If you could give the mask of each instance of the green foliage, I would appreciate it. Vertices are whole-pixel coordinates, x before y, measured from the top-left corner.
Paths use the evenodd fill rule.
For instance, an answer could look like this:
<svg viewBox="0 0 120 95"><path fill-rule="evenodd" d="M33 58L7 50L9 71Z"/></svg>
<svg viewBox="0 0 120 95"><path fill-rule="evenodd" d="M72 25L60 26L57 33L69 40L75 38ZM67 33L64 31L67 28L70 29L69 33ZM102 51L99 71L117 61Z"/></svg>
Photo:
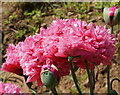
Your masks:
<svg viewBox="0 0 120 95"><path fill-rule="evenodd" d="M95 21L95 18L92 18L87 21L89 23Z"/></svg>
<svg viewBox="0 0 120 95"><path fill-rule="evenodd" d="M17 39L23 37L25 34L27 30L25 29L21 30L19 30L17 34L16 32L16 37Z"/></svg>
<svg viewBox="0 0 120 95"><path fill-rule="evenodd" d="M26 16L30 16L30 18L26 20L31 20L29 19L35 20L35 23L41 23L43 19L43 17L42 16L46 14L41 12L43 11L37 9L35 10L34 10L31 12L25 11L24 14Z"/></svg>
<svg viewBox="0 0 120 95"><path fill-rule="evenodd" d="M82 2L84 3L76 3L75 6L75 12L80 13L80 14L85 13L89 10L89 6L87 5L90 3L86 2Z"/></svg>
<svg viewBox="0 0 120 95"><path fill-rule="evenodd" d="M29 25L31 33L32 34L37 33L39 30L39 28L34 26Z"/></svg>
<svg viewBox="0 0 120 95"><path fill-rule="evenodd" d="M103 2L103 7L107 7L118 6L120 7L120 6L119 2Z"/></svg>
<svg viewBox="0 0 120 95"><path fill-rule="evenodd" d="M106 7L119 6L120 8L120 3L119 5L120 2L94 2L93 4L95 9L101 9Z"/></svg>
<svg viewBox="0 0 120 95"><path fill-rule="evenodd" d="M10 15L6 20L3 20L4 25L5 24L9 24L10 23L18 17L18 15L15 15L14 14ZM4 13L7 14L9 12L7 11Z"/></svg>
<svg viewBox="0 0 120 95"><path fill-rule="evenodd" d="M46 14L44 13L40 10L36 9L37 10L32 10L30 13L28 10L24 11L23 16L24 14L25 18L24 20L30 24L25 23L26 27L27 28L21 29L22 28L18 29L18 33L16 33L16 37L17 39L31 35L32 35L37 32L39 31L39 27L37 27L37 23L38 25L43 21L43 17L42 16ZM31 22L34 24L33 26L31 23Z"/></svg>
<svg viewBox="0 0 120 95"><path fill-rule="evenodd" d="M8 19L10 20L10 21L18 17L18 15L14 15L14 14L10 16L9 17Z"/></svg>
<svg viewBox="0 0 120 95"><path fill-rule="evenodd" d="M63 2L62 1L61 6L67 10L72 9L74 7L76 3L74 2L70 3L72 2Z"/></svg>
<svg viewBox="0 0 120 95"><path fill-rule="evenodd" d="M35 14L35 11L30 12L29 13L27 9L24 13L25 16L31 16Z"/></svg>
<svg viewBox="0 0 120 95"><path fill-rule="evenodd" d="M61 18L62 18L66 15L65 14L62 9L54 9L54 14L55 12L56 17Z"/></svg>
<svg viewBox="0 0 120 95"><path fill-rule="evenodd" d="M17 34L16 32L16 38L18 39L24 37L26 37L28 35L32 35L38 32L39 30L39 28L34 26L28 25L28 28L30 29L25 29L27 28L20 30L19 29ZM27 35L26 36L26 34L27 34Z"/></svg>
<svg viewBox="0 0 120 95"><path fill-rule="evenodd" d="M12 23L8 20L4 20L3 23L6 24Z"/></svg>
<svg viewBox="0 0 120 95"><path fill-rule="evenodd" d="M94 15L101 16L104 14L101 12L95 12Z"/></svg>
<svg viewBox="0 0 120 95"><path fill-rule="evenodd" d="M51 3L48 7L49 10L51 11L55 10L55 9L60 7L60 4L55 3Z"/></svg>
<svg viewBox="0 0 120 95"><path fill-rule="evenodd" d="M71 91L71 93L75 94L73 95L78 95L77 92L78 94L77 89L76 87L72 87L70 91Z"/></svg>
<svg viewBox="0 0 120 95"><path fill-rule="evenodd" d="M103 2L99 2L98 4L98 2L94 2L93 4L93 8L98 9L102 9L103 5Z"/></svg>
<svg viewBox="0 0 120 95"><path fill-rule="evenodd" d="M9 11L7 10L5 11L4 12L5 15L9 14Z"/></svg>

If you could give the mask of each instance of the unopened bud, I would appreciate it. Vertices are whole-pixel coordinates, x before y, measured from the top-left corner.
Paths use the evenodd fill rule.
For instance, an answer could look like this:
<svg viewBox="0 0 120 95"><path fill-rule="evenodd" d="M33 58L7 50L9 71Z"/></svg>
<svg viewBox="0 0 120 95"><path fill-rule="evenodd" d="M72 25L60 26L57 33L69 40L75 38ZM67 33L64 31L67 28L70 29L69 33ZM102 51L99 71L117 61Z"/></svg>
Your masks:
<svg viewBox="0 0 120 95"><path fill-rule="evenodd" d="M110 24L108 25L113 25L120 24L120 8L116 7L112 7L110 8L104 8L103 15L103 16L105 23Z"/></svg>
<svg viewBox="0 0 120 95"><path fill-rule="evenodd" d="M51 65L45 65L42 67L42 71L40 77L42 82L47 88L51 89L58 85L59 81L60 78L59 73L57 69L58 68L53 65L49 66Z"/></svg>

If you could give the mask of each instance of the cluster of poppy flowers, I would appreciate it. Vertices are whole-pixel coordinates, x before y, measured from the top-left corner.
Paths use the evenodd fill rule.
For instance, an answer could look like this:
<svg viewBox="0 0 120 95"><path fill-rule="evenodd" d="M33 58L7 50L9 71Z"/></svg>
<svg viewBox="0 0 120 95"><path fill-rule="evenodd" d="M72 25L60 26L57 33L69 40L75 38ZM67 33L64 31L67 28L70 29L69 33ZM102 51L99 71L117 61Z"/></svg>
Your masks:
<svg viewBox="0 0 120 95"><path fill-rule="evenodd" d="M85 65L84 61L87 60L89 64L89 69L93 69L96 65L100 65L98 64L103 63L105 65L111 65L110 61L113 57L114 51L115 53L115 48L114 44L115 40L113 34L110 34L110 30L105 28L105 26L96 26L95 24L91 23L87 24L87 22L79 20L80 19L56 19L47 29L41 28L39 33L32 36L27 37L23 42L19 42L16 46L12 44L11 43L7 49L7 52L5 56L7 57L5 63L3 63L2 68L1 70L15 73L19 75L24 75L28 76L27 82L32 82L37 81L39 86L42 85L41 78L40 80L40 75L42 71L43 66L47 65L48 67L52 65L52 64L56 66L58 68L59 74L60 76L64 76L69 75L70 69L69 63L67 58L69 57L67 56L80 56L80 57L73 60L79 68L81 68L85 69Z"/></svg>

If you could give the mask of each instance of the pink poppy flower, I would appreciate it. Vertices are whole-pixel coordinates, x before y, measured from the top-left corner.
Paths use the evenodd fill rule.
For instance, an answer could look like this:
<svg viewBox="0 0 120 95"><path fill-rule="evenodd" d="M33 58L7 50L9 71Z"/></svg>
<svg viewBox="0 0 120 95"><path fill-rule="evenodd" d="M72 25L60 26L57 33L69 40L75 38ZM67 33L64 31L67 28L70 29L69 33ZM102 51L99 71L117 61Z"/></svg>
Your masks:
<svg viewBox="0 0 120 95"><path fill-rule="evenodd" d="M20 62L20 66L21 66L23 70L23 74L28 76L27 81L28 82L38 81L38 85L41 85L40 76L41 68L43 64L45 59L42 57L43 51L41 44L42 40L42 37L38 34L35 35L27 37L21 46L20 49L21 54L20 55L22 56Z"/></svg>
<svg viewBox="0 0 120 95"><path fill-rule="evenodd" d="M16 48L17 47L12 44L9 44L9 46L6 51L7 51L6 55L5 56L7 57L5 63L3 63L1 70L6 72L10 72L20 75L24 74L23 73L23 71L20 65L20 58L18 49Z"/></svg>
<svg viewBox="0 0 120 95"><path fill-rule="evenodd" d="M23 70L23 74L28 76L27 82L31 82L36 81L38 82L38 85L42 85L40 78L40 74L42 69L41 69L44 65L49 64L49 65L53 64L57 67L60 72L60 76L68 75L70 71L69 70L69 64L65 64L66 62L68 63L66 59L65 58L61 58L55 57L50 58L46 56L44 56L46 52L48 52L50 51L45 50L44 46L45 46L51 42L47 41L47 37L40 34L35 34L35 35L27 37L20 47L18 47L19 49L19 55L21 55L20 63L20 67L21 66ZM55 49L51 47L52 50L50 52L51 52L49 56L52 55L52 51L54 54L54 51ZM68 70L61 68L63 67L62 65L64 65L65 68L68 68ZM43 44L44 40L46 40L45 43L44 42ZM61 65L57 65L57 64L61 64ZM55 60L52 60L53 59Z"/></svg>
<svg viewBox="0 0 120 95"><path fill-rule="evenodd" d="M72 61L77 62L78 66L82 68L85 68L84 60L88 60L89 61L90 69L94 68L94 64L91 63L96 63L96 65L102 63L105 65L111 65L111 64L110 60L114 57L113 56L115 50L114 43L114 39L113 35L108 32L111 32L104 27L96 26L92 23L88 24L86 22L76 19L66 19L64 20L58 19L52 23L47 29L41 29L40 33L45 36L44 40L43 41L44 54L42 54L46 57L48 57L53 60L56 58L54 57L60 58L62 61L62 58L66 58L66 61L68 56L78 56L82 57L78 60L79 59L76 59ZM68 63L69 62L65 63L68 64ZM80 60L82 61L79 61Z"/></svg>
<svg viewBox="0 0 120 95"><path fill-rule="evenodd" d="M5 94L3 93L7 93L12 94L10 93L17 95L19 95L21 93L21 89L17 86L15 84L9 83L5 83L5 84L1 82L0 83L0 95Z"/></svg>

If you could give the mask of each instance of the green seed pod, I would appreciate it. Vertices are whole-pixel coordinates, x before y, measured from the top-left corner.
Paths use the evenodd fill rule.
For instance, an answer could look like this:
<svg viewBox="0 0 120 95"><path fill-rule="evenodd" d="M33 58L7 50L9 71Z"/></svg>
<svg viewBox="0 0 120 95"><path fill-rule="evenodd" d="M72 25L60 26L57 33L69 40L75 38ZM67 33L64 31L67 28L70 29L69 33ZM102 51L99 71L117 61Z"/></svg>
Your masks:
<svg viewBox="0 0 120 95"><path fill-rule="evenodd" d="M44 69L43 67L43 70L41 74L40 75L41 81L47 88L52 89L56 87L54 86L57 86L59 82L59 77L60 79L59 73L57 67L56 67L53 65L52 65L49 67L50 66L46 67L46 65Z"/></svg>
<svg viewBox="0 0 120 95"><path fill-rule="evenodd" d="M41 80L42 82L46 87L51 89L58 85L58 82L56 78L53 73L47 70L45 71L43 71L45 72L41 74Z"/></svg>

